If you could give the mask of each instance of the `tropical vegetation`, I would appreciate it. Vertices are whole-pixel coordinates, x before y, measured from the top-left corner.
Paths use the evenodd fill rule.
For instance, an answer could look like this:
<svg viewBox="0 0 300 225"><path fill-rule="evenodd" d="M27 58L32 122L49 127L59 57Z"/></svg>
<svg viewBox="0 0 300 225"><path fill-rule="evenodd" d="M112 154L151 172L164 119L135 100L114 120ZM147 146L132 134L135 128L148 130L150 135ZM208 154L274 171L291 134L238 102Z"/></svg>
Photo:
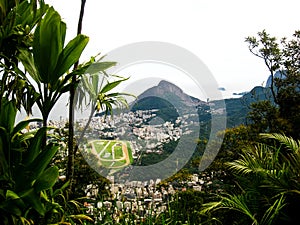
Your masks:
<svg viewBox="0 0 300 225"><path fill-rule="evenodd" d="M70 189L72 178L70 177L64 182L58 180L59 176L64 176L71 173L65 169L69 159L61 154L65 148L61 134L73 140L74 136L70 137L70 133L64 133L48 126L48 117L54 106L61 96L69 91L71 87L77 86L83 74L88 73L86 69L100 77L106 69L114 65L116 63L97 61L93 56L89 62L78 65L78 62L81 54L89 40L87 36L79 34L65 45L66 27L59 14L54 8L45 4L43 0L23 1L5 1L0 1L1 23L1 50L0 54L1 70L1 82L0 89L2 98L0 100L1 117L0 128L1 132L0 145L1 162L0 166L0 213L1 223L8 224L46 224L61 223L72 224L82 221L93 221L90 217L84 215L80 201L75 200L76 195ZM101 96L106 93L112 99L100 99L101 107L120 102L127 103L116 93L110 96L108 92L116 86L116 82L106 79L103 83L105 88L95 94ZM42 115L42 119L31 119L22 121L15 125L17 110L24 110L30 116L32 109L36 103ZM32 122L44 124L41 128L34 130L28 130ZM127 79L119 78L118 84ZM105 73L107 79L111 76ZM71 167L75 166L73 161ZM71 79L75 77L75 81Z"/></svg>
<svg viewBox="0 0 300 225"><path fill-rule="evenodd" d="M138 222L136 215L128 213L115 218L112 210L103 212L104 216L100 222L95 213L91 213L87 207L90 201L85 192L88 185L99 190L95 202L111 195L108 190L109 181L92 170L78 151L78 146L74 137L74 123L72 115L68 124L63 128L51 127L48 123L49 116L54 106L62 96L69 93L70 101L69 115L73 114L75 105L79 108L89 107L91 113L88 118L90 122L95 112L112 115L115 107L128 107L125 96L132 95L115 91L116 86L129 79L105 72L116 62L106 62L104 57L91 57L89 61L79 64L80 57L89 40L81 31L85 0L82 3L77 35L66 44L65 40L67 29L58 12L42 0L0 0L0 184L0 224L192 224L253 224L258 225L297 224L299 219L298 210L300 206L300 109L300 77L299 73L300 31L296 31L291 39L284 38L279 42L265 31L259 32L257 37L246 37L250 52L263 60L271 74L268 95L265 100L252 103L246 123L224 130L219 136L224 138L218 156L204 173L213 174L211 186L202 191L186 190L178 191L168 199L168 209L159 215L152 214ZM161 188L169 182L179 183L190 176L190 171L194 172L207 142L207 136L199 138L196 153L188 165L172 177L161 183ZM43 117L17 121L16 116L18 111L24 111L30 116L35 104ZM167 155L171 153L175 142L171 142L164 147ZM30 129L31 123L42 123L39 129ZM88 123L82 133L79 140L82 140ZM168 106L164 115L171 111Z"/></svg>

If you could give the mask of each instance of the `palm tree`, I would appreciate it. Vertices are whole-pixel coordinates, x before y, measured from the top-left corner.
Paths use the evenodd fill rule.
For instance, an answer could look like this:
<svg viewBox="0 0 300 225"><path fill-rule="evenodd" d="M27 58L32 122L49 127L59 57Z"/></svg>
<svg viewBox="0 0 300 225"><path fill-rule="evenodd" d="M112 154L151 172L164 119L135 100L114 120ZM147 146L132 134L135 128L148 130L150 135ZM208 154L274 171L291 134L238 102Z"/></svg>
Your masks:
<svg viewBox="0 0 300 225"><path fill-rule="evenodd" d="M266 224L294 224L299 220L296 209L298 209L300 205L300 142L281 134L262 134L262 137L266 138L269 143L274 140L273 144L259 143L253 146L247 146L242 153L240 159L227 163L229 168L236 178L238 189L233 191L233 193L221 196L220 202L215 202L207 204L203 212L225 209L229 210L229 212L236 211L240 213L238 217L233 218L237 224L255 224L259 225Z"/></svg>
<svg viewBox="0 0 300 225"><path fill-rule="evenodd" d="M104 111L105 116L109 114L113 115L113 106L118 107L116 108L129 107L125 96L129 96L134 97L133 95L127 93L119 92L110 92L115 88L121 83L129 79L114 75L109 75L104 71L116 64L113 62L103 62L99 64L100 68L102 64L101 72L89 74L85 74L82 78L77 89L76 95L77 109L83 109L85 105L91 107L89 116L88 121L85 126L79 138L79 142L83 138L87 128L88 128L92 118L96 112ZM114 81L110 81L113 77Z"/></svg>

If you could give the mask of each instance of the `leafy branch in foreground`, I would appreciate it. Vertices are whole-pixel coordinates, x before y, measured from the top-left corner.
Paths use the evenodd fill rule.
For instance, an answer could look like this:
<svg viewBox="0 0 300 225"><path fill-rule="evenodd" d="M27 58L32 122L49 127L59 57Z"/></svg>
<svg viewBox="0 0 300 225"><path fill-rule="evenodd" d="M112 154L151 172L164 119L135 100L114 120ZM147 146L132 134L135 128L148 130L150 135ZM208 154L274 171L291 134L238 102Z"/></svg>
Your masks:
<svg viewBox="0 0 300 225"><path fill-rule="evenodd" d="M239 217L232 218L232 222L239 224L255 224L259 225L266 224L294 224L298 217L298 213L295 209L300 206L300 186L299 182L300 178L300 145L298 141L281 134L262 134L261 136L266 139L276 141L272 145L263 143L259 143L246 147L242 153L240 159L227 163L227 165L235 177L239 188L234 190L232 194L220 195L220 202L211 202L206 204L203 213L221 211L229 213L236 211L240 213Z"/></svg>
<svg viewBox="0 0 300 225"><path fill-rule="evenodd" d="M50 140L44 147L42 141L47 130L52 128L43 127L37 130L27 132L26 127L33 122L40 122L40 119L34 119L23 121L14 126L17 109L13 101L8 101L2 98L2 104L0 110L0 221L4 224L45 224L71 221L73 225L78 220L92 220L88 216L82 215L82 211L80 207L71 207L71 203L80 204L73 200L66 200L64 194L64 190L69 184L68 182L58 186L59 168L51 163L53 158L62 146L55 140Z"/></svg>
<svg viewBox="0 0 300 225"><path fill-rule="evenodd" d="M51 7L47 11L44 17L35 30L33 38L32 52L24 50L20 50L19 58L28 73L37 85L36 91L38 95L36 102L42 114L44 126L47 126L47 122L50 112L62 94L68 91L70 87L70 80L73 74L79 71L74 71L70 73L67 72L73 64L78 61L81 54L88 42L89 38L83 35L78 35L65 46L66 24L61 19L60 15Z"/></svg>

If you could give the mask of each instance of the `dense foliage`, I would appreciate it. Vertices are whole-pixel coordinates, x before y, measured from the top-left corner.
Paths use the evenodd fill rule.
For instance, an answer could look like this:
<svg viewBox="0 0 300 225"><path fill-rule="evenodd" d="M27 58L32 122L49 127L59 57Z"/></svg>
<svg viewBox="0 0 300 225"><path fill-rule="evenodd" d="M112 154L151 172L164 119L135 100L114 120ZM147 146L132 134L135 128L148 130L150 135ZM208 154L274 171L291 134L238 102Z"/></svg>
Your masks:
<svg viewBox="0 0 300 225"><path fill-rule="evenodd" d="M66 25L54 8L47 5L41 0L30 0L10 1L4 0L0 3L0 174L0 224L94 224L97 220L97 216L87 209L88 205L109 196L109 181L100 176L90 168L78 151L67 151L66 140L74 141L74 135L68 128L58 129L48 127L48 117L52 109L61 96L78 86L78 94L73 96L78 103L78 107L91 106L90 121L95 111L104 111L104 115L113 112L113 106L128 106L124 96L129 94L111 91L127 78L108 75L105 71L116 63L97 61L93 56L89 62L78 65L78 60L88 41L88 36L79 34L65 45ZM228 123L232 128L227 129L219 136L224 138L219 154L209 168L203 172L211 182L200 191L180 189L183 182L190 178L191 172L195 173L208 138L211 117L207 107L198 110L202 125L195 156L186 167L159 185L163 187L171 183L179 190L172 196L168 196L168 209L159 215L149 216L137 222L141 224L273 224L297 224L299 219L298 210L300 206L300 135L300 62L300 32L296 31L291 41L284 37L280 42L262 30L257 37L248 37L246 41L251 52L263 60L271 74L269 87L256 89L241 99L245 102L244 108L249 112L247 120L236 107L234 99L225 101L232 114L228 118ZM164 119L176 120L178 114L174 107L160 99L146 98L134 105L133 110L154 108L159 110L158 115ZM105 224L137 224L136 215L128 213L115 218L113 207L103 214ZM178 142L172 141L163 146L163 155L150 154L142 160L141 165L148 165L170 155ZM42 115L42 119L32 119L16 122L16 111L24 109L29 115L36 103ZM32 130L27 129L33 123L42 123L43 127ZM86 198L93 188L99 190L92 198ZM72 190L67 190L72 179Z"/></svg>
<svg viewBox="0 0 300 225"><path fill-rule="evenodd" d="M9 1L5 0L0 2L0 66L1 70L0 79L0 169L0 216L1 224L75 224L84 221L94 221L90 217L84 214L83 202L85 197L84 191L92 179L100 189L107 185L107 181L91 170L86 163L82 163L83 159L78 155L77 164L69 160L70 152L64 155L66 138L74 139L74 134L58 132L53 128L48 127L48 117L53 107L63 94L69 91L71 87L77 86L83 73L93 73L95 77L105 75L106 79L101 90L97 93L101 108L113 104L127 104L117 93L108 93L119 83L125 80L119 77L118 81L112 82L104 71L115 64L111 62L101 62L92 57L90 61L80 65L77 64L80 56L88 41L88 37L80 34L65 45L66 27L59 14L54 8L45 4L43 0L21 1ZM17 110L25 110L29 116L35 103L42 114L42 119L31 119L22 121L15 125ZM77 172L75 178L77 195L68 188L73 180L70 176L65 180L65 175L70 173L74 166ZM84 180L82 174L85 170L90 176L84 176L88 181ZM29 129L34 122L35 129ZM43 124L42 129L35 124ZM81 200L76 201L78 196ZM71 69L76 64L75 69Z"/></svg>
<svg viewBox="0 0 300 225"><path fill-rule="evenodd" d="M300 85L299 66L299 56L300 34L299 30L295 32L292 39L282 38L279 43L275 37L271 37L266 31L258 32L258 37L249 37L245 40L249 45L250 51L259 58L262 58L270 72L271 76L270 88L272 95L271 103L274 101L276 108L270 105L264 107L258 106L256 109L258 113L267 114L269 123L266 130L267 132L277 126L279 130L276 130L276 132L282 131L289 135L293 136L295 138L299 138L299 123L300 113L299 109L300 93L299 89ZM269 114L273 111L273 115Z"/></svg>

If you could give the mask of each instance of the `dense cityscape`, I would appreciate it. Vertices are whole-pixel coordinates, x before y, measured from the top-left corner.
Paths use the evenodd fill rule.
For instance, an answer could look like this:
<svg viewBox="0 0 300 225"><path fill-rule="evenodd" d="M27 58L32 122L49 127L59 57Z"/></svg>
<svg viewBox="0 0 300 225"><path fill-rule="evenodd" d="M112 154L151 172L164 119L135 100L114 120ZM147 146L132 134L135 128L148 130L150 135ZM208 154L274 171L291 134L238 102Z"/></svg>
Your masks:
<svg viewBox="0 0 300 225"><path fill-rule="evenodd" d="M178 117L174 123L157 119L155 112L159 111L154 109L152 110L141 110L134 112L122 113L118 115L110 116L93 117L89 125L85 134L87 139L91 139L95 138L100 139L105 139L126 140L130 141L135 158L136 157L141 154L141 151L148 153L152 153L154 151L159 154L164 143L167 143L171 141L175 141L180 139L181 135L186 135L192 132L189 128L199 126L199 122L192 121L186 122L191 118L199 116L194 114L187 114L182 117ZM80 133L87 124L88 119L81 119L76 122L77 133Z"/></svg>
<svg viewBox="0 0 300 225"><path fill-rule="evenodd" d="M111 195L101 201L96 200L99 191L97 186L91 184L86 187L86 195L90 200L85 205L89 214L96 216L100 222L106 213L110 213L117 222L120 215L128 214L132 214L136 215L136 220L140 221L149 216L157 216L161 213L167 211L169 202L173 200L174 194L178 191L183 191L190 189L197 191L202 191L210 188L213 183L213 173L188 174L188 178L182 181L173 183L171 182L165 182L160 179L145 181L126 181L123 183L117 183L113 174L107 177L111 183L106 187L110 192ZM89 140L97 139L120 140L130 140L133 157L137 162L143 154L162 154L164 144L179 140L182 135L188 135L192 133L194 128L200 126L197 114L187 114L177 118L174 122L159 120L157 116L158 109L152 110L140 110L133 112L124 112L117 115L109 116L98 116L91 119L86 130L85 138ZM76 121L76 131L79 136L88 122L88 119L80 119ZM63 127L64 120L60 121L50 121L49 126ZM216 188L219 188L217 183Z"/></svg>

